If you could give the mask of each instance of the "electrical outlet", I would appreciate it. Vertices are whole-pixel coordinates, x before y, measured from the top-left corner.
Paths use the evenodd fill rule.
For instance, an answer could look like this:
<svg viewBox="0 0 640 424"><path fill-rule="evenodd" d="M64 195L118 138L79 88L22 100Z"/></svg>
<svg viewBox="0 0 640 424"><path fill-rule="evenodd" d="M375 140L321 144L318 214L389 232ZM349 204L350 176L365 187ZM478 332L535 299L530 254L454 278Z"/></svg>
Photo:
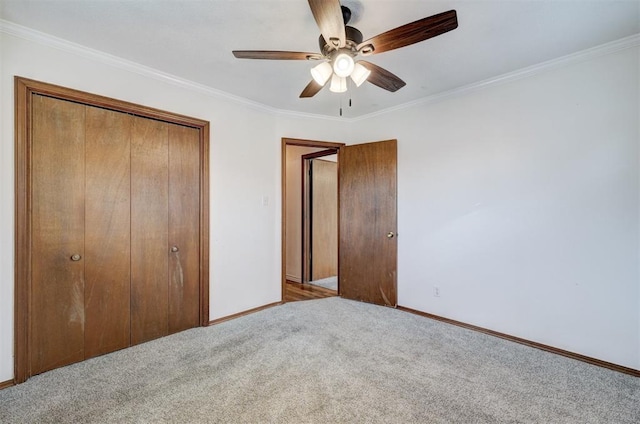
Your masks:
<svg viewBox="0 0 640 424"><path fill-rule="evenodd" d="M434 292L433 290L434 296L435 297L440 297L440 288L438 286L434 286Z"/></svg>

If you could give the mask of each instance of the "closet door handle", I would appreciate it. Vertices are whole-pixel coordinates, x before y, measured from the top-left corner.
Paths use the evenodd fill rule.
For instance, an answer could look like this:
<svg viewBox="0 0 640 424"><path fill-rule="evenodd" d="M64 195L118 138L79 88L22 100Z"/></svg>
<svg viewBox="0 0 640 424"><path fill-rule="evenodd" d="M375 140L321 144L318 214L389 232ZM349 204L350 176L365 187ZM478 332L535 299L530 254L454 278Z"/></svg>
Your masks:
<svg viewBox="0 0 640 424"><path fill-rule="evenodd" d="M172 246L170 250L172 251L170 252L178 252L179 250L180 249L176 246Z"/></svg>
<svg viewBox="0 0 640 424"><path fill-rule="evenodd" d="M75 254L71 256L71 260L74 261L78 261L82 258L80 254Z"/></svg>

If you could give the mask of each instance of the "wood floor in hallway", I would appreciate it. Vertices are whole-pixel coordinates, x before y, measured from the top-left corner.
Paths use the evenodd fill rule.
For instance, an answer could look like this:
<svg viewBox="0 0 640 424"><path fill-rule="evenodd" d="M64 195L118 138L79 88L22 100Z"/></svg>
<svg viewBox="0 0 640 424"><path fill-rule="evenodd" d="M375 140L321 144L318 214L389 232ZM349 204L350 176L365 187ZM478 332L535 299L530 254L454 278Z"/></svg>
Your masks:
<svg viewBox="0 0 640 424"><path fill-rule="evenodd" d="M297 283L290 281L286 281L284 301L289 302L307 300L318 299L337 296L337 291L328 289L321 287L308 284Z"/></svg>

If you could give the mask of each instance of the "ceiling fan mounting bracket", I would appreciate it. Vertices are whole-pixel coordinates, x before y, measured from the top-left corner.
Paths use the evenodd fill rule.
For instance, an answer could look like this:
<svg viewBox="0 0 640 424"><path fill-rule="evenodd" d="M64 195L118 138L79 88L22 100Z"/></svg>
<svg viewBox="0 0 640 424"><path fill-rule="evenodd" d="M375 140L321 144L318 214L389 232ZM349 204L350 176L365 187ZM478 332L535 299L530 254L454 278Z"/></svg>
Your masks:
<svg viewBox="0 0 640 424"><path fill-rule="evenodd" d="M366 45L361 47L358 51L359 54L363 56L367 56L371 55L375 52L375 48L372 44L368 44Z"/></svg>
<svg viewBox="0 0 640 424"><path fill-rule="evenodd" d="M344 24L347 25L351 18L352 14L351 10L347 7L343 5L341 5L341 9L343 18Z"/></svg>

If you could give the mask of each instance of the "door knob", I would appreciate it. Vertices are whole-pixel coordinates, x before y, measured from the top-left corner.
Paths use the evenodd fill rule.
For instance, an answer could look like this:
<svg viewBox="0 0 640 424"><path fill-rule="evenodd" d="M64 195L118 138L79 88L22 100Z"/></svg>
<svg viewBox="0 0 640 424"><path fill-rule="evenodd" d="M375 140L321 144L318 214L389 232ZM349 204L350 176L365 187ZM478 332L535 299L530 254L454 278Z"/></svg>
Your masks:
<svg viewBox="0 0 640 424"><path fill-rule="evenodd" d="M172 251L170 252L178 252L179 250L180 249L176 246L172 246L170 250Z"/></svg>
<svg viewBox="0 0 640 424"><path fill-rule="evenodd" d="M392 238L395 236L394 232L390 232L387 234L387 238L391 239Z"/></svg>
<svg viewBox="0 0 640 424"><path fill-rule="evenodd" d="M71 260L74 261L79 261L81 259L81 255L77 254L75 254L71 256Z"/></svg>

